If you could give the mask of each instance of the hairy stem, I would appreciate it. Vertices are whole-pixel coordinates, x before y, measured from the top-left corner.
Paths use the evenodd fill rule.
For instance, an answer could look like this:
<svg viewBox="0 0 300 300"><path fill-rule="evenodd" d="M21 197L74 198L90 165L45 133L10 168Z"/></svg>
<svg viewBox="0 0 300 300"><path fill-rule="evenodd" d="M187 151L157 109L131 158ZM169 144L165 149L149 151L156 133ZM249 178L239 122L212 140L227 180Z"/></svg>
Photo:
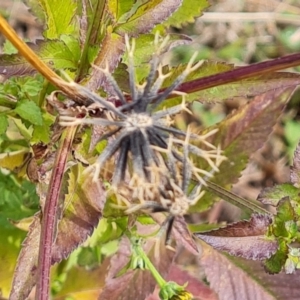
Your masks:
<svg viewBox="0 0 300 300"><path fill-rule="evenodd" d="M53 168L43 213L41 228L41 232L39 248L38 266L37 279L36 300L49 300L49 295L50 273L52 253L52 246L55 239L54 233L57 225L57 213L59 200L59 196L67 159L77 127L70 127L62 134L60 145L57 151L55 163Z"/></svg>

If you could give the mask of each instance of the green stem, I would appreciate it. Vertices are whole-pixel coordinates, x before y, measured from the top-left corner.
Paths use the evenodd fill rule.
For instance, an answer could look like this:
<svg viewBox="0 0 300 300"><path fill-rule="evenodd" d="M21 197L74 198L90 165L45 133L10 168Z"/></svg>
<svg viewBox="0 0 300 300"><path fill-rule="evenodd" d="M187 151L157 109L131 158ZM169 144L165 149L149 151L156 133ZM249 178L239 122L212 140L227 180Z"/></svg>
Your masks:
<svg viewBox="0 0 300 300"><path fill-rule="evenodd" d="M88 32L87 32L85 41L81 57L79 66L77 71L77 75L75 81L76 82L80 82L83 77L87 74L88 69L90 66L88 59L88 52L90 47L101 43L94 38L94 37L99 35L98 32L101 28L102 21L104 13L104 11L106 0L98 0L97 5L94 9L94 11L91 20L91 24L89 24Z"/></svg>
<svg viewBox="0 0 300 300"><path fill-rule="evenodd" d="M164 287L166 284L167 283L156 269L148 257L145 253L140 245L134 245L134 249L137 255L143 259L146 267L151 273L153 277L154 277L160 288Z"/></svg>
<svg viewBox="0 0 300 300"><path fill-rule="evenodd" d="M46 94L47 89L49 85L49 81L46 79L44 79L43 85L40 93L39 96L38 104L41 109L43 105L45 100Z"/></svg>

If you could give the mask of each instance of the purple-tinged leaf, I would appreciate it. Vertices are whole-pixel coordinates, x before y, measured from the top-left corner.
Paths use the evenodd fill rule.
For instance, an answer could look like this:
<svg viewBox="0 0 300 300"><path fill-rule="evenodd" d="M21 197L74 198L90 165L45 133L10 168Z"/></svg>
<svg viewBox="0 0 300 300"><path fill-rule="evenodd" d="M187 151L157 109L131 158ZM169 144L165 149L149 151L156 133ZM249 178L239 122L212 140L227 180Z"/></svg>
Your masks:
<svg viewBox="0 0 300 300"><path fill-rule="evenodd" d="M131 253L131 247L129 239L127 237L123 237L120 242L118 252L112 256L110 260L110 265L107 276L106 277L106 282L116 277L117 277L118 273L127 265L130 259Z"/></svg>
<svg viewBox="0 0 300 300"><path fill-rule="evenodd" d="M55 69L76 69L78 62L80 58L80 49L78 45L78 41L74 38L69 36L63 36L61 40L56 40L46 41L38 40L36 44L30 43L27 44L31 49L35 51L42 61L48 64ZM6 79L12 76L17 76L32 75L37 71L26 61L27 60L18 54L14 54L10 55L5 54L0 56L0 75Z"/></svg>
<svg viewBox="0 0 300 300"><path fill-rule="evenodd" d="M258 95L271 90L279 88L283 88L291 86L294 87L300 84L300 78L299 74L287 73L280 72L276 73L259 76L254 77L247 79L224 85L222 85L209 89L201 91L195 93L191 93L189 98L203 102L218 102L222 101L236 97L249 97Z"/></svg>
<svg viewBox="0 0 300 300"><path fill-rule="evenodd" d="M0 55L0 75L5 79L15 75L21 76L34 74L36 71L24 58L16 54L9 55L7 54L2 54L4 55Z"/></svg>
<svg viewBox="0 0 300 300"><path fill-rule="evenodd" d="M299 143L295 151L293 161L293 165L291 166L291 170L290 179L293 184L299 188L300 186L300 143Z"/></svg>
<svg viewBox="0 0 300 300"><path fill-rule="evenodd" d="M23 243L23 246L19 255L17 265L15 270L13 279L12 288L9 299L26 299L28 296L32 288L36 283L36 279L38 258L39 244L39 240L41 229L40 218L40 214L36 214L29 228L29 231L26 238Z"/></svg>
<svg viewBox="0 0 300 300"><path fill-rule="evenodd" d="M213 300L217 300L218 299L215 293L205 284L198 279L193 276L191 276L188 272L183 270L178 266L174 264L173 264L170 270L169 274L167 278L168 281L173 281L180 285L183 285L187 283L186 290L192 293L193 297L197 299Z"/></svg>
<svg viewBox="0 0 300 300"><path fill-rule="evenodd" d="M300 198L299 197L299 189L293 186L292 184L288 183L283 183L285 184L276 185L272 187L263 189L263 190L258 196L258 200L262 202L264 204L275 206L277 206L280 200L283 198L289 196L290 200L294 201L299 202Z"/></svg>
<svg viewBox="0 0 300 300"><path fill-rule="evenodd" d="M224 120L218 124L207 129L207 132L217 128L218 132L212 136L211 142L215 145L219 145L223 151L223 155L227 157L227 160L223 162L219 168L220 170L211 181L223 187L231 185L237 181L242 171L246 166L251 155L256 151L261 148L272 131L275 124L283 109L294 91L294 86L287 88L281 88L270 91L255 97L249 104L242 107L235 111ZM213 193L206 192L199 202L192 208L192 211L206 210L213 204L214 198Z"/></svg>
<svg viewBox="0 0 300 300"><path fill-rule="evenodd" d="M71 168L68 182L64 184L63 190L67 188L67 193L65 201L63 215L61 220L58 225L57 236L52 251L52 264L58 262L67 257L77 246L83 242L91 235L101 216L102 207L104 202L104 193L101 186L97 183L86 179L82 174L83 169L80 165L76 165ZM22 249L20 253L13 283L14 288L11 293L11 299L25 299L28 295L36 282L37 266L40 237L41 232L40 215L38 214L34 219L30 227ZM42 184L39 188L42 199L43 197L44 187Z"/></svg>
<svg viewBox="0 0 300 300"><path fill-rule="evenodd" d="M125 50L124 37L114 33L107 32L106 36L102 42L101 50L93 63L97 66L104 69L108 66L110 72L112 73L118 64L122 55ZM104 73L96 68L93 68L92 74L90 79L87 85L91 90L96 90L102 87L107 91L110 91L112 88L109 84L105 77Z"/></svg>
<svg viewBox="0 0 300 300"><path fill-rule="evenodd" d="M241 266L244 272L246 272L250 276L266 290L274 294L277 300L296 300L300 299L300 271L297 271L293 274L288 275L283 272L279 274L273 275L266 273L264 268L260 262L247 260L241 258L233 257L228 258L234 265Z"/></svg>
<svg viewBox="0 0 300 300"><path fill-rule="evenodd" d="M205 61L198 70L194 71L186 78L184 83L176 90L186 92L189 94L187 98L189 102L197 100L205 103L208 102L220 102L237 97L250 97L258 95L274 89L292 86L296 86L300 84L300 75L295 73L282 72L260 75L249 78L239 80L226 84L219 83L219 85L205 89L201 89L201 86L192 88L194 80L199 80L211 77L212 81L215 76L221 76L223 73L236 71L240 68L234 68L233 64L229 64L212 61ZM165 70L173 73L164 81L164 87L169 86L174 81L177 76L183 72L186 67L185 65L181 65L169 70ZM181 98L170 99L171 105L181 102ZM166 105L167 100L164 104Z"/></svg>
<svg viewBox="0 0 300 300"><path fill-rule="evenodd" d="M201 257L200 263L204 269L204 271L212 289L217 293L219 300L260 300L275 300L276 298L272 296L263 283L245 272L241 267L234 264L229 258L210 247L203 244L203 254Z"/></svg>
<svg viewBox="0 0 300 300"><path fill-rule="evenodd" d="M177 244L180 245L184 246L188 251L195 255L199 255L199 250L197 244L193 238L188 228L185 220L184 217L176 217L175 221L174 222L172 230L173 230L173 234Z"/></svg>
<svg viewBox="0 0 300 300"><path fill-rule="evenodd" d="M176 241L177 245L181 245L185 247L188 251L194 255L198 255L199 254L199 250L197 245L187 226L187 224L184 218L185 217L176 217L173 224L172 229L172 235ZM151 217L161 226L164 222L165 220L165 216L157 213L151 215Z"/></svg>
<svg viewBox="0 0 300 300"><path fill-rule="evenodd" d="M268 258L275 253L278 247L277 242L266 237L268 227L272 221L269 215L260 215L256 214L248 221L240 221L222 228L204 233L195 233L195 236L201 239L213 247L218 250L225 251L232 255L246 258L247 259L260 260Z"/></svg>
<svg viewBox="0 0 300 300"><path fill-rule="evenodd" d="M52 264L60 261L68 257L70 253L82 243L90 236L97 225L102 215L102 209L104 205L105 199L104 191L100 183L89 180L84 176L82 174L84 168L80 165L76 165L71 168L67 185L68 190L64 202L64 209L63 216L58 225L58 230L56 239L52 251Z"/></svg>
<svg viewBox="0 0 300 300"><path fill-rule="evenodd" d="M130 12L124 15L124 17L119 20L120 24L116 26L115 30L118 34L125 35L126 33L131 36L136 36L142 33L146 33L150 31L156 24L159 24L166 20L168 17L178 9L182 2L182 0L151 0L146 2L142 1L137 1L133 6Z"/></svg>

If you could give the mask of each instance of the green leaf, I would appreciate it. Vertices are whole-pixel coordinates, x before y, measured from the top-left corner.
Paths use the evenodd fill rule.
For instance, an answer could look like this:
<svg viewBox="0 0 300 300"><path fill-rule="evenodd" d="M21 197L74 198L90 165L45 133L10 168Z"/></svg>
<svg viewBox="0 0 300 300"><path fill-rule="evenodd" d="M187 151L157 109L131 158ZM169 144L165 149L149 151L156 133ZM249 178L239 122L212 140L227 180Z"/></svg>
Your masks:
<svg viewBox="0 0 300 300"><path fill-rule="evenodd" d="M36 80L38 79L27 77L28 78L24 77L19 79L18 84L20 88L20 90L19 95L21 96L22 94L27 97L30 98L37 96L39 94L41 86L40 81Z"/></svg>
<svg viewBox="0 0 300 300"><path fill-rule="evenodd" d="M6 176L0 171L0 192L1 196L0 205L0 224L1 228L0 243L0 255L1 259L0 278L0 288L2 293L1 296L8 298L8 296L12 286L17 288L18 284L14 285L11 281L15 273L14 270L21 244L25 236L25 232L15 228L12 224L13 222L33 215L37 210L39 206L39 200L35 191L35 185L25 180L16 179L12 174ZM31 253L28 253L27 263L30 261ZM0 160L0 165L2 164L2 160ZM20 297L19 299L24 299L26 298Z"/></svg>
<svg viewBox="0 0 300 300"><path fill-rule="evenodd" d="M175 11L167 20L168 21L163 22L163 25L167 27L171 27L170 26L179 28L183 25L187 23L193 23L197 17L201 16L204 9L208 8L209 4L207 0L198 0L196 6L194 0L183 0L181 5L178 10Z"/></svg>
<svg viewBox="0 0 300 300"><path fill-rule="evenodd" d="M284 183L270 188L266 188L259 194L258 199L260 201L264 204L268 204L273 206L277 206L280 200L285 197L288 196L291 200L299 203L300 202L299 193L299 189L293 186L292 184L288 183Z"/></svg>
<svg viewBox="0 0 300 300"><path fill-rule="evenodd" d="M27 148L22 150L13 151L6 153L1 153L0 156L0 167L8 169L12 171L13 171L17 168L23 165L25 158L28 152Z"/></svg>
<svg viewBox="0 0 300 300"><path fill-rule="evenodd" d="M75 266L70 269L66 274L66 279L63 283L61 290L56 294L55 300L76 299L98 299L105 284L105 279L107 271L108 265L108 261L107 261L99 267L88 270L86 268Z"/></svg>
<svg viewBox="0 0 300 300"><path fill-rule="evenodd" d="M101 50L95 59L94 64L103 69L108 65L111 73L115 69L119 62L119 61L125 50L124 37L114 33L110 33L108 29L105 37L102 42ZM88 87L93 90L97 90L102 86L106 90L108 87L106 78L103 72L95 68L92 71L91 78L88 83Z"/></svg>
<svg viewBox="0 0 300 300"><path fill-rule="evenodd" d="M12 65L12 69L7 69L7 75L11 76L6 80L4 84L0 86L0 97L2 101L8 105L3 105L14 109L18 101L22 99L36 100L42 86L43 82L43 78L39 75L32 77L22 77L24 76L13 77L14 73L13 72L18 70L13 67ZM8 74L11 70L13 74Z"/></svg>
<svg viewBox="0 0 300 300"><path fill-rule="evenodd" d="M284 133L285 139L286 139L288 144L288 148L287 149L290 160L293 158L295 150L298 144L300 137L300 124L298 121L294 120L288 120L285 122L284 129Z"/></svg>
<svg viewBox="0 0 300 300"><path fill-rule="evenodd" d="M46 38L50 39L54 39L58 38L63 34L73 34L77 31L74 22L74 17L76 10L77 5L76 1L70 0L63 1L57 0L38 0L43 9L46 16L46 20L47 28L44 34Z"/></svg>
<svg viewBox="0 0 300 300"><path fill-rule="evenodd" d="M39 126L34 126L33 134L32 136L31 143L38 143L42 142L46 144L50 142L51 133L50 128L50 127L53 123L53 120L44 116L43 119L43 125Z"/></svg>
<svg viewBox="0 0 300 300"><path fill-rule="evenodd" d="M211 181L225 188L235 183L239 177L242 171L246 166L250 156L262 146L271 132L285 105L289 100L294 88L281 88L265 93L254 98L249 104L244 106L237 110L220 123L207 129L205 133L217 128L218 132L213 135L210 143L220 146L223 151L223 155L228 158L219 167L220 171L216 173ZM205 194L191 210L193 211L206 210L213 204L215 198L212 193L206 192ZM198 163L200 168L205 168L208 166L202 165L200 160Z"/></svg>
<svg viewBox="0 0 300 300"><path fill-rule="evenodd" d="M8 121L6 115L0 115L0 135L4 134L6 131L8 125Z"/></svg>
<svg viewBox="0 0 300 300"><path fill-rule="evenodd" d="M134 39L135 40L134 63L136 67L136 76L138 83L148 75L150 68L149 63L155 53L157 46L154 45L155 35L153 34L144 34ZM190 38L184 35L176 34L169 34L169 39L164 48L161 52L162 55L175 47L179 45L188 44L192 41ZM128 65L128 54L127 51L123 57L122 62Z"/></svg>
<svg viewBox="0 0 300 300"><path fill-rule="evenodd" d="M35 185L31 183L26 180L17 179L13 174L5 175L0 171L0 192L1 196L0 205L0 224L1 228L7 228L12 229L13 227L9 221L9 220L19 220L30 216L35 213L38 208L39 200L36 194ZM4 167L3 165L4 159L0 158L0 166ZM19 159L13 155L11 157L15 158L16 162Z"/></svg>
<svg viewBox="0 0 300 300"><path fill-rule="evenodd" d="M271 227L272 234L276 236L277 237L284 237L288 240L293 241L293 240L295 236L293 236L294 232L289 229L292 229L289 222L293 221L292 222L296 221L296 215L293 207L289 198L290 197L286 197L281 200L280 201L277 208L277 213L274 219L274 223Z"/></svg>
<svg viewBox="0 0 300 300"><path fill-rule="evenodd" d="M52 257L52 262L58 262L67 257L72 251L76 247L87 239L97 225L102 216L102 208L105 200L103 188L100 184L86 179L86 177L82 173L84 168L80 165L76 165L71 168L68 180L64 182L65 195L62 191L62 197L64 197L64 207L63 216L59 223L57 236L55 245L53 246Z"/></svg>
<svg viewBox="0 0 300 300"><path fill-rule="evenodd" d="M84 267L89 268L93 268L97 267L100 263L100 258L101 258L98 252L99 252L99 246L97 247L98 246L92 247L89 246L85 247L81 247L80 252L78 255L78 259L77 261L78 265Z"/></svg>
<svg viewBox="0 0 300 300"><path fill-rule="evenodd" d="M62 35L60 40L52 40L44 41L38 40L36 44L28 43L28 46L33 50L34 50L41 60L48 64L55 69L68 69L75 70L78 66L78 62L80 59L80 47L78 39L72 36ZM6 78L10 78L11 76L18 75L16 76L31 75L36 72L34 68L22 57L18 54L14 54L10 55L5 54L0 56L0 74Z"/></svg>
<svg viewBox="0 0 300 300"><path fill-rule="evenodd" d="M114 22L116 22L121 16L130 11L134 4L135 0L112 0L108 1L108 8L114 19Z"/></svg>
<svg viewBox="0 0 300 300"><path fill-rule="evenodd" d="M117 239L123 234L126 229L128 218L126 217L122 217L114 219L110 219L102 218L99 223L99 224L94 233L92 237L93 241L92 245L99 245L104 244L110 241Z"/></svg>
<svg viewBox="0 0 300 300"><path fill-rule="evenodd" d="M14 111L22 118L26 120L35 125L41 125L43 124L43 120L41 111L39 107L32 101L24 100L20 100L22 101L19 101Z"/></svg>
<svg viewBox="0 0 300 300"><path fill-rule="evenodd" d="M21 242L24 238L25 234L24 232L15 228L7 228L1 227L0 244L0 256L1 260L0 277L0 283L1 297L4 299L8 299L9 295L12 285L12 280L14 273L14 269L18 255L21 246Z"/></svg>
<svg viewBox="0 0 300 300"><path fill-rule="evenodd" d="M136 36L142 33L146 33L150 31L155 25L160 23L165 20L175 11L176 11L181 4L181 0L154 0L146 1L138 0L133 6L130 12L122 16L119 20L120 23L122 23L115 28L115 32L121 35L125 35L126 33L130 36Z"/></svg>
<svg viewBox="0 0 300 300"><path fill-rule="evenodd" d="M267 272L273 274L279 273L282 269L282 268L285 264L288 257L288 247L285 241L281 241L279 244L279 248L277 252L264 262L264 266Z"/></svg>
<svg viewBox="0 0 300 300"><path fill-rule="evenodd" d="M27 128L22 120L18 118L14 118L10 117L14 122L20 133L27 141L31 140L33 131L33 127L31 126L30 126Z"/></svg>
<svg viewBox="0 0 300 300"><path fill-rule="evenodd" d="M39 49L37 53L41 59L51 65L56 69L71 69L75 70L78 66L78 62L80 59L80 48L78 39L72 36L63 35L60 40L56 40L41 42L39 44Z"/></svg>
<svg viewBox="0 0 300 300"><path fill-rule="evenodd" d="M14 54L18 53L17 49L15 48L9 40L5 40L3 47L3 53L6 54Z"/></svg>

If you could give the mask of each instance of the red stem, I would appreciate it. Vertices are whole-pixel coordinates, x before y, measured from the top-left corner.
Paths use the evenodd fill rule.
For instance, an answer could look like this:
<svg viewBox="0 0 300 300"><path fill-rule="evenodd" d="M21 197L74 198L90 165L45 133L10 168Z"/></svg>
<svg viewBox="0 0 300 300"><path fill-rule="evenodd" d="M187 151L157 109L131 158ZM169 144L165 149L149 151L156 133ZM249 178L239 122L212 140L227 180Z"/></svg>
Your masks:
<svg viewBox="0 0 300 300"><path fill-rule="evenodd" d="M179 86L177 90L183 92L187 93L191 93L203 90L217 86L253 77L271 73L291 67L300 66L300 53L297 53L275 59L254 64L248 66L238 67L232 70L217 74L204 77L184 83ZM170 97L176 97L176 95L170 95Z"/></svg>
<svg viewBox="0 0 300 300"><path fill-rule="evenodd" d="M49 300L50 284L50 275L52 252L52 246L55 239L54 233L57 225L57 218L58 202L67 159L77 127L68 127L61 138L60 146L57 152L54 166L46 199L43 215L40 240L38 261L37 284L35 300Z"/></svg>

